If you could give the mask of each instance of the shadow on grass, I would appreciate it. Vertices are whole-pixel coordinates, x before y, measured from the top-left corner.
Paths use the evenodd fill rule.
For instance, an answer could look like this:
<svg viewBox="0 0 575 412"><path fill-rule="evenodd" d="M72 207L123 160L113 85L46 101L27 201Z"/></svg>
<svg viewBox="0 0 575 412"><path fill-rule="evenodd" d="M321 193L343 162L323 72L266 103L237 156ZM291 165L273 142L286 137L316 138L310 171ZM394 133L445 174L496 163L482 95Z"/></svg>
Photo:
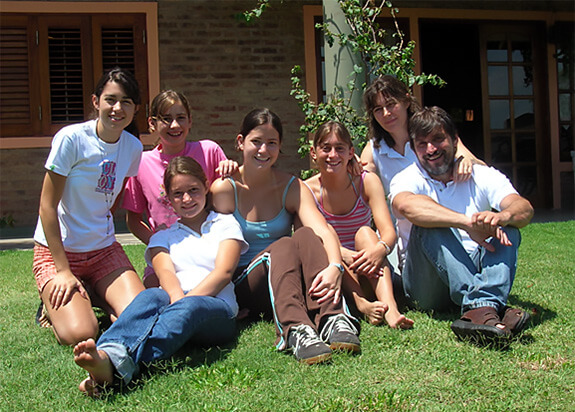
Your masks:
<svg viewBox="0 0 575 412"><path fill-rule="evenodd" d="M243 322L238 322L236 337L231 341L224 344L206 345L199 345L189 342L185 344L172 356L166 359L159 360L149 364L140 364L140 371L129 384L125 384L121 381L121 377L116 375L114 384L101 389L101 395L98 400L106 402L113 402L116 397L137 391L154 378L160 376L176 374L188 369L193 369L201 367L208 367L213 364L226 359L228 355L237 345L239 334L248 325L243 325ZM110 318L100 308L95 308L97 315L101 333L111 326Z"/></svg>

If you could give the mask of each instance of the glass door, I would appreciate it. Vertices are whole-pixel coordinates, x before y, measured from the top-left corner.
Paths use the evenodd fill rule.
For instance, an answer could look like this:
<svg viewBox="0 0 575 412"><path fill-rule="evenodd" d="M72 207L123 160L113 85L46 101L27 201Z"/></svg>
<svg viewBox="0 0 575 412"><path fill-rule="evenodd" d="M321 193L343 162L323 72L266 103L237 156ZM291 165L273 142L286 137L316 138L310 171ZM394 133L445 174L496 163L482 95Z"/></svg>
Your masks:
<svg viewBox="0 0 575 412"><path fill-rule="evenodd" d="M542 190L546 145L549 139L544 137L541 130L540 90L541 86L538 82L546 78L538 75L537 55L539 51L536 42L536 29L532 26L510 25L501 26L485 25L481 27L481 53L484 124L485 161L506 174L520 193L538 206L544 206L548 201Z"/></svg>

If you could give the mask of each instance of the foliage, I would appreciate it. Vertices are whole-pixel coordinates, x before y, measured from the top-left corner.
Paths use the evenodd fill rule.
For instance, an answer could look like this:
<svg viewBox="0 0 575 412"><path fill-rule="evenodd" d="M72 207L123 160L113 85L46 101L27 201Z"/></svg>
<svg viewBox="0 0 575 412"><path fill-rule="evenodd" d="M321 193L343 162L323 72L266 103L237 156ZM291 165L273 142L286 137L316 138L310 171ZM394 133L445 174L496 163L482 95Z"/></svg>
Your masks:
<svg viewBox="0 0 575 412"><path fill-rule="evenodd" d="M365 145L367 137L367 120L361 109L353 106L352 102L357 92L362 94L371 79L386 74L392 74L409 86L429 84L440 86L446 83L436 75L414 74L415 62L412 56L415 46L415 41L406 42L403 34L399 28L396 17L398 11L389 0L337 0L351 30L350 34L334 32L328 21L315 26L323 31L327 43L331 47L336 43L340 46L349 48L356 55L360 57L361 65L354 65L353 70L348 76L349 80L346 86L339 85L330 95L327 102L314 102L302 84L302 71L300 66L295 66L291 73L292 88L291 92L305 116L305 123L300 128L299 153L303 158L309 151L309 137L320 125L329 120L336 120L346 125L354 140L354 144L359 150ZM269 0L258 0L257 7L243 15L258 18L265 9L269 7ZM392 18L393 30L387 30L380 27L378 21L387 11Z"/></svg>
<svg viewBox="0 0 575 412"><path fill-rule="evenodd" d="M248 23L261 16L264 11L269 7L269 0L258 0L256 6L251 10L246 11L239 17L242 17Z"/></svg>
<svg viewBox="0 0 575 412"><path fill-rule="evenodd" d="M14 227L15 220L11 214L9 214L0 217L0 228L13 227Z"/></svg>

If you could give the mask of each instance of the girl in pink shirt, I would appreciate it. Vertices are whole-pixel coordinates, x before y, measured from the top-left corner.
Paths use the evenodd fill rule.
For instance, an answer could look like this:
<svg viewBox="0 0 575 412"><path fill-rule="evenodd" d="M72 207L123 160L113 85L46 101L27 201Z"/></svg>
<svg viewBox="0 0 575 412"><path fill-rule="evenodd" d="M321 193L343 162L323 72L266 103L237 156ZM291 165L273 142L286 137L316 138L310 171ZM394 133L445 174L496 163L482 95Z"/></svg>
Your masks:
<svg viewBox="0 0 575 412"><path fill-rule="evenodd" d="M210 184L220 175L226 176L238 169L237 163L227 159L221 147L212 140L186 141L192 124L191 110L187 98L181 93L171 90L166 90L157 95L152 102L148 120L150 131L159 135L160 143L152 150L143 152L138 174L130 178L126 185L124 198L122 207L127 210L127 225L129 230L144 243L148 244L150 237L157 231L168 227L178 220L167 198L163 182L163 177L166 166L171 159L178 156L191 157L199 163L204 171ZM144 286L149 287L158 286L158 281L151 267L146 267L144 275Z"/></svg>

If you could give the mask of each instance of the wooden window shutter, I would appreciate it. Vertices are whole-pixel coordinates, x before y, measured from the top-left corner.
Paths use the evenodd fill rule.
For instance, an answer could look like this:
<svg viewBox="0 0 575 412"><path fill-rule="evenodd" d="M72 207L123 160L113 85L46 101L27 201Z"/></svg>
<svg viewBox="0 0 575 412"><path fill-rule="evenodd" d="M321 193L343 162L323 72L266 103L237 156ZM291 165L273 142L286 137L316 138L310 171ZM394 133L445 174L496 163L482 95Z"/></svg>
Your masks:
<svg viewBox="0 0 575 412"><path fill-rule="evenodd" d="M81 30L77 28L48 28L49 67L51 122L51 124L66 124L84 121L83 99L82 48Z"/></svg>
<svg viewBox="0 0 575 412"><path fill-rule="evenodd" d="M134 43L133 28L108 28L102 27L102 60L104 72L105 71L117 66L135 73Z"/></svg>
<svg viewBox="0 0 575 412"><path fill-rule="evenodd" d="M25 16L2 16L0 23L0 116L1 136L22 136L31 135L39 130L39 107L36 102L37 94L31 84L31 80L34 76L31 65L31 43L35 36L35 29L29 18Z"/></svg>

